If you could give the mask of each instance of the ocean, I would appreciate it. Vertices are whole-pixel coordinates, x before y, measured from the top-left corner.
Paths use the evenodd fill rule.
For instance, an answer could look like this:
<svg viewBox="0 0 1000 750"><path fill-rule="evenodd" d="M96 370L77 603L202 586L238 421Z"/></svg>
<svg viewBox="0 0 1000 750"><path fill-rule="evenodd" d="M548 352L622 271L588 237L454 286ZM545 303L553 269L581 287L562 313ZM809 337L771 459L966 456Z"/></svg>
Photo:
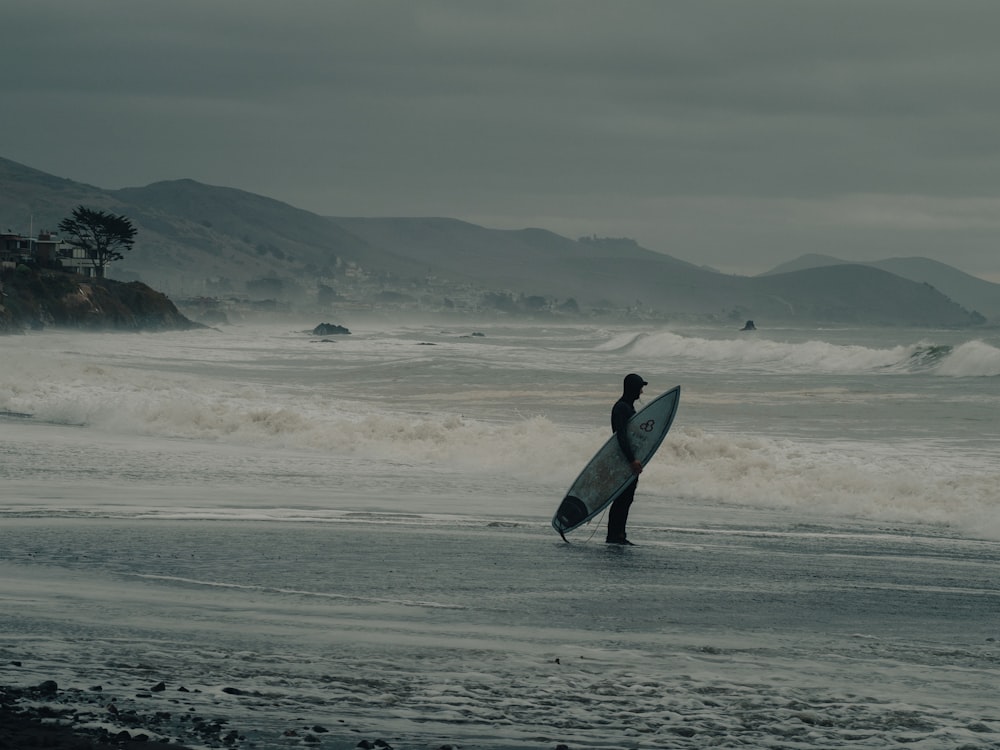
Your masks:
<svg viewBox="0 0 1000 750"><path fill-rule="evenodd" d="M350 336L312 336L313 321L259 322L189 332L138 334L50 331L0 338L0 684L28 686L44 680L143 711L218 717L240 732L227 746L346 748L377 739L394 748L882 748L901 744L920 749L1000 747L1000 332L862 328L737 330L720 326L370 320L348 321ZM610 410L625 374L635 371L648 380L644 402L678 384L683 388L674 427L641 477L629 523L630 549L604 545L603 518L562 541L548 524L566 489L610 433ZM163 736L200 746L176 721ZM95 708L91 724L109 721Z"/></svg>

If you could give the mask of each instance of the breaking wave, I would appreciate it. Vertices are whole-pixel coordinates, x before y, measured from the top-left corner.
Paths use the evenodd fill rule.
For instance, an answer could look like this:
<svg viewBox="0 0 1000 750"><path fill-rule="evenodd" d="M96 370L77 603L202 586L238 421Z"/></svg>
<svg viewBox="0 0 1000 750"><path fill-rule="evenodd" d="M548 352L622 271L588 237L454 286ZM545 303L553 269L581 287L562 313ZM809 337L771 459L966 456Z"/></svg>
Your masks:
<svg viewBox="0 0 1000 750"><path fill-rule="evenodd" d="M451 481L447 472L462 472L473 481L509 494L515 484L522 496L557 497L607 438L604 395L600 395L601 420L581 419L582 429L545 415L512 413L508 418L466 417L452 392L442 408L422 399L392 401L396 387L418 391L421 384L415 363L388 380L382 358L380 391L367 398L349 398L326 386L328 368L319 381L306 368L290 368L301 380L292 383L271 375L254 382L245 374L260 366L252 360L245 371L222 366L199 352L186 370L170 368L169 350L157 341L155 370L150 358L110 361L56 349L40 353L23 346L17 357L0 360L0 418L1 422L83 426L127 442L134 437L190 441L195 446L218 443L244 462L271 450L304 451L322 460L358 464L360 460L420 473L429 485ZM982 454L970 438L946 444L928 427L925 438L891 443L843 439L837 430L810 441L802 431L796 439L703 430L685 419L675 427L656 460L644 473L643 488L661 498L684 497L759 507L777 507L847 516L950 525L977 536L1000 537L995 457L987 440ZM658 332L606 336L605 350L637 362L683 362L689 379L696 382L699 369L799 373L827 372L958 378L1000 376L1000 349L979 339L953 345L927 342L881 348L813 341L790 343L753 339L713 339ZM425 365L425 377L438 379L454 363L451 354ZM96 469L81 437L72 447L81 457L81 471ZM377 371L367 363L342 365L340 373ZM974 387L966 398L979 399L992 388ZM11 464L10 477L26 476L30 470ZM702 393L701 407L720 396ZM469 391L469 399L484 398L482 391ZM838 411L843 403L833 400L829 409ZM125 351L117 338L108 345ZM544 351L545 364L557 356ZM804 390L815 400L816 388Z"/></svg>
<svg viewBox="0 0 1000 750"><path fill-rule="evenodd" d="M330 402L317 405L304 398L267 407L265 395L243 385L229 393L208 394L181 387L167 378L148 378L142 388L77 389L73 396L55 396L44 387L36 399L20 399L17 409L34 411L32 422L87 425L106 433L217 442L236 448L307 450L323 457L350 460L353 456L418 475L433 483L437 472L458 470L483 479L488 486L522 486L535 493L557 497L608 436L604 427L572 431L541 415L505 422L466 418L455 414L421 415ZM918 522L954 527L974 536L1000 539L1000 516L996 491L1000 474L973 459L942 464L935 445L914 440L912 445L795 440L707 431L684 425L676 427L643 475L643 491L666 500L682 497L757 507L790 508L800 512L900 522Z"/></svg>
<svg viewBox="0 0 1000 750"><path fill-rule="evenodd" d="M754 372L762 371L791 373L802 372L835 373L923 373L948 377L1000 377L1000 349L981 340L973 340L957 345L921 342L884 348L837 344L818 340L795 343L776 341L759 338L715 339L690 337L668 332L633 335L620 335L603 345L601 351L621 351L633 356L659 361L667 360L710 369L736 368Z"/></svg>

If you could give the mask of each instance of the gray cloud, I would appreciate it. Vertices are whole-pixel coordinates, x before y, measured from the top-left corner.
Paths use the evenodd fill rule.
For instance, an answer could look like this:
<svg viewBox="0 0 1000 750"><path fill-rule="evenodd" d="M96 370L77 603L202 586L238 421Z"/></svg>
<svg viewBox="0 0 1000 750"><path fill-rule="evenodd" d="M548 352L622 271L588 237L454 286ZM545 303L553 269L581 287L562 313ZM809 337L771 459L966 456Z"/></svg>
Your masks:
<svg viewBox="0 0 1000 750"><path fill-rule="evenodd" d="M500 227L543 226L571 236L592 233L633 236L649 247L727 270L757 272L808 251L864 260L896 255L927 255L1000 281L995 210L1000 194L999 104L994 77L1000 58L994 37L1000 6L993 2L899 0L620 2L581 0L558 2L231 0L137 3L124 0L7 0L0 68L6 111L25 114L3 119L3 156L61 175L111 188L185 176L262 193L320 213L342 215L447 215Z"/></svg>

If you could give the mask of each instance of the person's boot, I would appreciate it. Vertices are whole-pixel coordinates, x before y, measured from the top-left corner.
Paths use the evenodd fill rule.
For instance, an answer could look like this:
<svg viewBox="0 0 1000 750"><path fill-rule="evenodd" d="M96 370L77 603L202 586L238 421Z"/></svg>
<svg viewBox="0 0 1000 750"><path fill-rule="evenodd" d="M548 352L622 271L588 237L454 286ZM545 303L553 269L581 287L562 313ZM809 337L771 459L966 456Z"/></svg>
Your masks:
<svg viewBox="0 0 1000 750"><path fill-rule="evenodd" d="M626 546L636 546L627 539L624 535L618 536L611 536L609 535L606 539L606 544L614 544Z"/></svg>

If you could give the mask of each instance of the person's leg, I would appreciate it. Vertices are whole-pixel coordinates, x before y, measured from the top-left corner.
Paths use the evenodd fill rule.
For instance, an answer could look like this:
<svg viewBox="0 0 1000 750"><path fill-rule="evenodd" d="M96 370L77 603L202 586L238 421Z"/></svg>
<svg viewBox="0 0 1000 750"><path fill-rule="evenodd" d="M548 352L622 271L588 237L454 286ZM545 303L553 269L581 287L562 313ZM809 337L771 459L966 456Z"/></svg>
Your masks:
<svg viewBox="0 0 1000 750"><path fill-rule="evenodd" d="M612 504L609 512L607 542L612 543L626 543L626 525L630 507L634 499L637 484L637 480L630 484Z"/></svg>

